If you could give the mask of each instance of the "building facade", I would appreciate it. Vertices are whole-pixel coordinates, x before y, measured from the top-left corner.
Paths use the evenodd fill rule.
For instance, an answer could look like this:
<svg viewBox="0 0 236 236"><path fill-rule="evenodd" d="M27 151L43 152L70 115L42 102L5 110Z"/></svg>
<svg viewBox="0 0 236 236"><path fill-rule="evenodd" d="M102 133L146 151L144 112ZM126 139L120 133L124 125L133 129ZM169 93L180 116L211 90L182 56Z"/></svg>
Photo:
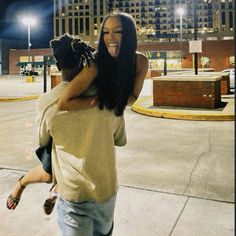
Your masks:
<svg viewBox="0 0 236 236"><path fill-rule="evenodd" d="M23 42L19 40L12 40L4 39L0 39L0 75L4 75L9 73L9 63L8 59L9 51L11 48L21 48L23 44Z"/></svg>
<svg viewBox="0 0 236 236"><path fill-rule="evenodd" d="M173 70L193 67L193 54L189 52L189 41L193 40L194 22L197 27L197 39L202 40L202 53L199 53L198 62L199 67L207 68L211 67L218 71L235 66L234 44L235 14L235 4L233 0L133 0L54 0L54 38L58 37L67 32L71 34L80 36L84 40L88 42L95 47L98 35L104 15L112 11L117 10L130 13L134 18L137 24L138 36L139 44L137 49L146 54L149 59L151 69L162 70L164 61L162 57L163 51L167 52L167 66L168 70ZM19 63L24 63L27 55L27 50L11 50L9 54L9 73L16 74L20 72ZM35 65L35 70L42 68L42 61L43 55L51 55L51 49L39 50L31 50L32 55L31 60ZM180 16L176 11L179 7L183 8L182 22L180 22ZM180 30L182 30L182 36L180 39Z"/></svg>
<svg viewBox="0 0 236 236"><path fill-rule="evenodd" d="M133 16L136 22L139 37L139 41L143 42L164 41L173 41L180 40L180 30L181 32L183 41L191 39L193 36L195 20L199 38L208 40L223 39L232 39L235 26L235 0L54 0L54 37L58 37L67 32L74 35L78 35L86 41L89 41L92 45L96 42L98 34L104 15L114 10L128 12ZM179 8L183 8L182 20L177 10Z"/></svg>
<svg viewBox="0 0 236 236"><path fill-rule="evenodd" d="M163 52L167 52L167 67L168 71L173 71L187 68L189 69L194 68L193 59L193 54L188 52L189 47L188 42L183 42L183 49L185 52L184 56L181 61L178 56L179 46L176 42L164 42L160 43L138 43L138 50L146 55L149 59L150 69L153 69L163 71L164 65L164 61L161 56ZM199 68L214 68L215 71L222 71L223 69L230 68L234 67L234 60L230 60L234 55L234 40L207 40L202 42L202 53L198 53L198 64ZM27 49L21 49L16 50L9 50L9 74L19 74L21 68L18 63L23 63L26 58L27 54ZM52 55L52 49L48 48L49 49L31 49L31 56L32 62L36 64L34 68L35 71L39 71L43 69L42 63L43 55ZM48 73L54 72L55 67L49 66Z"/></svg>

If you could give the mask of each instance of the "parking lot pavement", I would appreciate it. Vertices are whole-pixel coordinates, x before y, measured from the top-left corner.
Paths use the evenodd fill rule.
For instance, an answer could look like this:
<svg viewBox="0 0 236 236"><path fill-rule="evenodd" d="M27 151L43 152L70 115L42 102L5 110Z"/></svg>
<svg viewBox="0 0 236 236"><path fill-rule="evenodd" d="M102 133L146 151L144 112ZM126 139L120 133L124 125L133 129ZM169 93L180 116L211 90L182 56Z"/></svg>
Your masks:
<svg viewBox="0 0 236 236"><path fill-rule="evenodd" d="M117 165L119 185L115 215L114 236L200 236L234 236L234 121L201 121L165 119L137 114L127 107L125 115L128 144L124 147L117 148ZM1 113L0 118L1 145L0 152L0 207L1 211L0 218L0 235L14 236L19 235L26 236L39 235L59 235L56 210L48 217L43 213L42 206L50 188L48 184L37 184L27 187L16 210L10 212L5 206L7 197L12 187L20 176L39 163L35 156L34 151L37 146L37 129L35 119L35 100L13 102L0 102Z"/></svg>
<svg viewBox="0 0 236 236"><path fill-rule="evenodd" d="M42 76L35 76L34 78L34 82L27 82L27 76L23 76L17 75L19 76L0 76L0 98L4 99L4 97L7 101L7 98L18 98L29 97L35 95L39 95L43 93L44 93L44 81ZM46 91L50 91L51 87L51 77L47 75Z"/></svg>

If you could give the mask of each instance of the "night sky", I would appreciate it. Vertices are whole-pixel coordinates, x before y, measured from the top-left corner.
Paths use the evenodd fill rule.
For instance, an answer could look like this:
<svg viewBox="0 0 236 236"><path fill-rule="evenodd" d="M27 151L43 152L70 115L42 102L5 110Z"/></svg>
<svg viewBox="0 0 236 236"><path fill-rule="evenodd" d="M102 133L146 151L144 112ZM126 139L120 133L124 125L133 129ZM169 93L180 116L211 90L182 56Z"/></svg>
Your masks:
<svg viewBox="0 0 236 236"><path fill-rule="evenodd" d="M0 0L0 39L14 39L25 40L26 43L25 48L27 48L28 37L27 30L27 26L23 25L20 20L24 15L29 14L33 16L37 17L38 21L37 25L31 28L31 44L32 44L31 48L49 48L49 42L53 37L53 0Z"/></svg>

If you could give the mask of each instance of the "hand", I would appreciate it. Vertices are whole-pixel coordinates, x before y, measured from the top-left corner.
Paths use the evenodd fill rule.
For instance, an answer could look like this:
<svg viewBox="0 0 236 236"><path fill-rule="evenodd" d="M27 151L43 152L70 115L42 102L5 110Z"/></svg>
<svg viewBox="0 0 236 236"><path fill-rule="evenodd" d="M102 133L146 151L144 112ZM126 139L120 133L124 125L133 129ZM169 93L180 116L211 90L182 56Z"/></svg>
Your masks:
<svg viewBox="0 0 236 236"><path fill-rule="evenodd" d="M81 67L82 65L85 66L86 62L90 67L90 63L91 59L93 62L95 59L93 52L96 50L84 42L79 38L74 38L76 39L73 39L71 44L72 46L72 48L77 56L78 62L78 63Z"/></svg>
<svg viewBox="0 0 236 236"><path fill-rule="evenodd" d="M71 100L72 101L74 100L75 103L75 100L78 105L79 103L79 107L76 107L78 108L73 110L75 110L80 109L78 110L85 109L86 109L94 107L97 105L97 96L92 96L88 97L76 97L76 98Z"/></svg>
<svg viewBox="0 0 236 236"><path fill-rule="evenodd" d="M90 99L90 105L93 107L97 105L97 96L90 97L91 101Z"/></svg>

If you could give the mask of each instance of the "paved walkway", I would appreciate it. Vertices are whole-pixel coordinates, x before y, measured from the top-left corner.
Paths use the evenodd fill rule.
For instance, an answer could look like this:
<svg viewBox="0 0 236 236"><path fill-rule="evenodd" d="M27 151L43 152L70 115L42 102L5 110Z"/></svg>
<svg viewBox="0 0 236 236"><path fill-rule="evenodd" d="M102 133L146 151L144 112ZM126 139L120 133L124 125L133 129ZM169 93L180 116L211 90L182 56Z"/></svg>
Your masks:
<svg viewBox="0 0 236 236"><path fill-rule="evenodd" d="M163 118L177 119L194 120L226 120L231 121L235 119L234 109L235 111L234 102L234 93L227 95L223 95L221 98L222 103L224 106L220 108L214 109L201 109L187 108L165 107L159 107L153 106L152 89L152 80L146 79L141 94L141 95L137 102L132 106L132 110L145 115ZM39 95L43 93L44 88L43 76L35 77L35 82L25 82L27 81L26 77L18 76L0 76L0 102L19 101L37 99ZM51 87L51 80L50 76L47 76L47 91L50 91Z"/></svg>
<svg viewBox="0 0 236 236"><path fill-rule="evenodd" d="M114 236L233 236L235 231L234 224L234 121L202 121L165 119L138 114L127 107L125 114L128 144L124 147L117 148L117 164L119 183L115 220ZM12 187L20 176L39 163L35 156L34 151L37 146L37 128L35 124L35 99L24 101L0 102L0 130L1 134L0 139L1 144L0 153L0 184L1 188L0 195L0 236L6 236L59 235L56 210L49 216L44 215L42 208L43 203L48 194L50 186L46 184L37 184L27 187L19 205L15 211L9 211L4 205ZM30 96L41 92L42 84L36 82L21 88L29 88ZM5 87L8 91L4 90L5 95L18 93L17 82ZM2 97L2 87L0 78L0 97ZM33 86L39 86L33 92ZM25 90L25 95L29 94Z"/></svg>
<svg viewBox="0 0 236 236"><path fill-rule="evenodd" d="M0 102L18 101L36 99L39 95L43 93L44 91L43 77L42 76L34 77L35 78L35 82L27 82L27 78L26 76L22 76L18 75L20 76L0 76ZM51 87L51 85L50 76L47 76L47 91L49 91Z"/></svg>

